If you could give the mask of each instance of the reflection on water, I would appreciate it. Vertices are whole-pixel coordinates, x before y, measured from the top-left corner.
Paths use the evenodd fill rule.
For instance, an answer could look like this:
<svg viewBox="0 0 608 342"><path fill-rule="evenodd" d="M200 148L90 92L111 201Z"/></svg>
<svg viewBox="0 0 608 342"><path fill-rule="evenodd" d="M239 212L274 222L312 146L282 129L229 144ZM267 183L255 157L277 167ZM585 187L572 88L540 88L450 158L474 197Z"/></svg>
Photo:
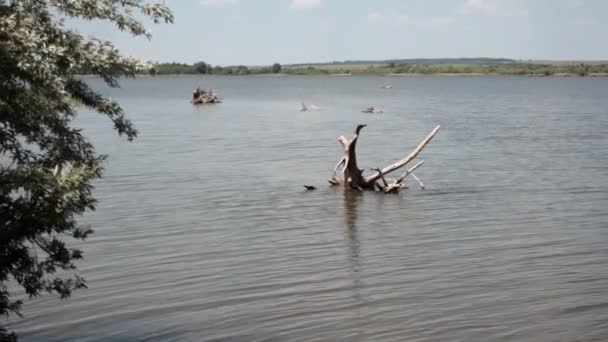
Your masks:
<svg viewBox="0 0 608 342"><path fill-rule="evenodd" d="M363 316L361 312L364 308L365 300L362 291L363 285L362 280L360 258L359 260L361 245L357 224L359 204L362 199L363 194L359 191L346 188L343 190L344 214L344 220L345 238L350 276L352 281L352 292L355 305L351 313L353 317L353 326L357 327L355 336L353 336L353 340L358 341L364 337L364 331L361 325Z"/></svg>
<svg viewBox="0 0 608 342"><path fill-rule="evenodd" d="M177 341L604 341L608 335L608 234L606 229L608 200L608 78L411 77L393 79L390 91L376 85L387 83L382 77L184 77L125 80L122 88L103 90L121 102L142 135L131 145L116 137L102 116L81 112L79 122L101 152L110 155L104 179L97 184L98 211L84 217L97 231L84 245L85 259L79 266L90 287L65 302L48 296L26 303L23 319L11 320L9 328L20 332L24 342ZM326 188L322 185L341 151L336 137L352 133L358 123L368 123L358 145L360 167L384 166L405 155L437 123L444 128L420 156L426 162L417 172L428 187L424 191L409 179L410 188L394 196ZM188 101L195 86L219 89L226 100L221 105L195 108ZM385 105L382 117L358 112L371 101ZM301 100L320 105L320 111L299 112ZM315 184L319 190L304 193L302 184Z"/></svg>
<svg viewBox="0 0 608 342"><path fill-rule="evenodd" d="M357 219L359 214L358 211L358 206L363 194L359 191L355 191L350 189L344 189L344 215L345 225L347 229L347 233L348 239L351 244L353 252L353 257L356 258L358 257L358 251L359 243L357 235Z"/></svg>
<svg viewBox="0 0 608 342"><path fill-rule="evenodd" d="M359 259L360 249L360 242L357 224L358 212L358 206L363 194L361 192L349 189L344 189L344 209L345 231L347 252L350 268L353 278L355 292L360 286L360 263Z"/></svg>

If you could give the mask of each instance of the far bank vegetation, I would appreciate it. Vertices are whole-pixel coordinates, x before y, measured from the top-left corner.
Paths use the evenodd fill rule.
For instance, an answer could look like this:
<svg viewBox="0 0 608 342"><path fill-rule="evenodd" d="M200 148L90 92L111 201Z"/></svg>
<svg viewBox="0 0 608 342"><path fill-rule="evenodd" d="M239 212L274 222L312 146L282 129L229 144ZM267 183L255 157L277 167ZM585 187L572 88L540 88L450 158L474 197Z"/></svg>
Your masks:
<svg viewBox="0 0 608 342"><path fill-rule="evenodd" d="M150 71L154 75L174 75L178 74L199 75L275 75L279 74L296 75L436 75L495 75L528 76L608 76L608 62L546 61L519 61L507 59L497 59L482 58L478 59L421 59L378 61L352 61L342 62L282 65L278 63L266 66L247 66L243 65L231 66L210 65L204 62L199 62L194 64L176 63L154 63Z"/></svg>

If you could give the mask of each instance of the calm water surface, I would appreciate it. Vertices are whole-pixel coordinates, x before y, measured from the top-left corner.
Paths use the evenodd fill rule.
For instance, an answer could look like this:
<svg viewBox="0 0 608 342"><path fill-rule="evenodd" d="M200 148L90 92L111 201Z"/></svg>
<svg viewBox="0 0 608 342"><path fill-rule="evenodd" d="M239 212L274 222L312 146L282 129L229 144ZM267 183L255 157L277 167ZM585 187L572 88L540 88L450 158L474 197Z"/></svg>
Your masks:
<svg viewBox="0 0 608 342"><path fill-rule="evenodd" d="M99 115L83 112L79 121L101 152L109 154L105 179L98 183L99 210L83 218L96 226L96 234L84 244L85 260L79 265L90 286L66 302L47 296L27 303L22 320L13 320L9 328L20 332L23 341L535 341L607 341L608 333L608 78L413 77L409 78L355 77L160 77L123 81L123 89L102 89L121 102L140 131L140 138L132 145L112 134L110 123ZM426 163L417 173L428 187L423 191L409 179L410 189L398 195L356 194L326 187L326 181L341 153L336 137L352 132L357 123L367 123L358 147L360 167L381 167L405 155L437 123L443 128L422 156ZM193 86L216 87L226 99L222 105L195 108L188 103ZM362 114L359 109L372 105L384 106L384 115ZM318 112L298 112L300 100L322 107ZM302 184L318 185L318 191L304 193ZM379 88L389 82L393 89Z"/></svg>

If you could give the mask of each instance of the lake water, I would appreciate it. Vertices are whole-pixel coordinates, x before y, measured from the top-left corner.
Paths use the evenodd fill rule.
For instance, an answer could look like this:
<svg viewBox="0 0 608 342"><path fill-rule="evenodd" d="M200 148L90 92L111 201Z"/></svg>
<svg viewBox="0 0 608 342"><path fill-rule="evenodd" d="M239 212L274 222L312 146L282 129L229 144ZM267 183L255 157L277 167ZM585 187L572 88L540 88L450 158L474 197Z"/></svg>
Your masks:
<svg viewBox="0 0 608 342"><path fill-rule="evenodd" d="M83 112L78 122L92 138L99 151L110 155L104 179L97 184L98 210L83 219L96 226L96 233L84 244L85 260L78 265L89 286L64 302L50 295L25 303L25 318L12 320L8 328L19 332L23 341L565 341L608 341L608 78L448 77L160 77L122 81L123 89L102 89L122 103L141 134L133 144L114 135L109 121L100 115ZM417 173L427 187L423 190L408 178L409 189L398 195L359 194L328 187L326 182L342 152L336 137L351 134L358 123L368 123L358 143L360 168L382 167L406 155L437 123L443 128L419 158L426 161ZM189 102L192 89L198 85L217 88L226 101L218 106L194 107ZM384 107L384 115L361 114L360 110L370 105ZM319 111L299 112L300 100L322 107ZM318 191L304 192L303 184L317 185ZM389 82L393 89L380 89Z"/></svg>

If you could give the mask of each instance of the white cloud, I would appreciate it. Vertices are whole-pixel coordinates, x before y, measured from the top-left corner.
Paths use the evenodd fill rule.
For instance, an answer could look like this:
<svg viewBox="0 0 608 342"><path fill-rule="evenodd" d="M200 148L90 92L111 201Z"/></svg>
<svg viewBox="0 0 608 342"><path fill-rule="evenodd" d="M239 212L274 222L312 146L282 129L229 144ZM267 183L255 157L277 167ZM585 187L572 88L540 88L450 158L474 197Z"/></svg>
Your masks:
<svg viewBox="0 0 608 342"><path fill-rule="evenodd" d="M457 14L462 15L468 15L478 13L486 15L511 16L526 16L530 13L526 6L524 0L465 0L462 6L457 10Z"/></svg>
<svg viewBox="0 0 608 342"><path fill-rule="evenodd" d="M316 8L320 6L321 4L321 0L293 0L291 4L290 9L291 11L304 10Z"/></svg>
<svg viewBox="0 0 608 342"><path fill-rule="evenodd" d="M200 4L204 6L215 6L228 5L232 5L237 3L237 0L200 0Z"/></svg>
<svg viewBox="0 0 608 342"><path fill-rule="evenodd" d="M434 28L451 24L454 22L454 18L449 16L414 17L407 14L391 11L380 12L380 11L373 10L368 12L367 19L369 23L374 24L383 25L395 28L413 27L426 28Z"/></svg>
<svg viewBox="0 0 608 342"><path fill-rule="evenodd" d="M565 0L568 7L574 9L578 9L584 6L585 4L584 0Z"/></svg>
<svg viewBox="0 0 608 342"><path fill-rule="evenodd" d="M383 14L377 11L370 11L368 14L368 21L373 23L374 22L379 22L383 20Z"/></svg>
<svg viewBox="0 0 608 342"><path fill-rule="evenodd" d="M407 14L397 13L395 12L391 13L376 11L369 11L368 14L367 19L370 23L386 25L397 27L403 27L410 23L410 18Z"/></svg>
<svg viewBox="0 0 608 342"><path fill-rule="evenodd" d="M454 17L450 16L437 16L433 17L424 18L417 20L417 25L424 27L433 27L444 26L452 24L455 20Z"/></svg>
<svg viewBox="0 0 608 342"><path fill-rule="evenodd" d="M492 14L497 12L499 8L499 0L466 0L458 12L460 14L469 14L475 12L480 12L488 14Z"/></svg>

